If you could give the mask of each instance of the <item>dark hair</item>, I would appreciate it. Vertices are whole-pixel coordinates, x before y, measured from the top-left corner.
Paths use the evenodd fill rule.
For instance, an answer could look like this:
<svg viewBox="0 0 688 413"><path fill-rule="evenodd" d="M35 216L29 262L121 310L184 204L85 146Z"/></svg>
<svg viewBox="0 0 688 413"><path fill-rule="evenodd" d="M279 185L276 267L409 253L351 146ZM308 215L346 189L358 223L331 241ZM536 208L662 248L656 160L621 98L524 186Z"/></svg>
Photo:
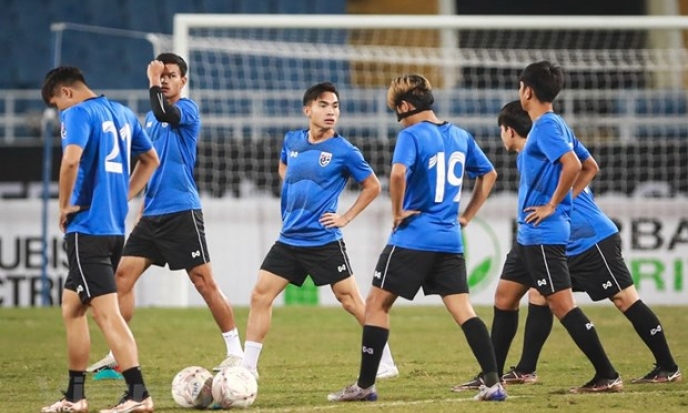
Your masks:
<svg viewBox="0 0 688 413"><path fill-rule="evenodd" d="M183 58L176 54L172 53L161 53L155 58L165 64L175 64L179 67L182 77L186 76L188 69L187 63L185 62Z"/></svg>
<svg viewBox="0 0 688 413"><path fill-rule="evenodd" d="M338 91L333 83L329 82L323 82L312 86L306 90L303 96L303 106L307 106L311 103L319 98L322 94L326 92L330 92L334 94L339 100L339 95Z"/></svg>
<svg viewBox="0 0 688 413"><path fill-rule="evenodd" d="M529 65L524 69L518 80L523 83L525 87L530 87L533 91L536 98L542 102L552 103L564 86L564 74L562 68L548 61L540 61Z"/></svg>
<svg viewBox="0 0 688 413"><path fill-rule="evenodd" d="M60 66L49 71L45 76L41 92L43 100L48 107L52 106L50 103L51 98L56 94L58 88L62 86L71 86L77 83L81 83L87 86L84 76L79 68L68 66Z"/></svg>
<svg viewBox="0 0 688 413"><path fill-rule="evenodd" d="M498 117L498 126L512 127L519 136L526 138L532 126L532 122L527 112L522 107L519 100L507 103L501 110Z"/></svg>

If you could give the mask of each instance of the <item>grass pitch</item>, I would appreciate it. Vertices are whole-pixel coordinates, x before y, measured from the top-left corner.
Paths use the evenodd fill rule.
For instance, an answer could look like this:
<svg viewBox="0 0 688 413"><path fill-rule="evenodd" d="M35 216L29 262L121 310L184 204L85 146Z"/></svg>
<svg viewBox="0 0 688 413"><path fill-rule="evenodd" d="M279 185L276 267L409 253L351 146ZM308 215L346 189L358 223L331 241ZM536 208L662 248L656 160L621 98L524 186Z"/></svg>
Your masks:
<svg viewBox="0 0 688 413"><path fill-rule="evenodd" d="M612 361L625 380L625 391L619 394L569 395L567 388L585 383L592 377L593 369L557 321L540 359L537 385L508 386L509 399L504 403L480 403L472 401L473 392L450 393L451 386L471 378L479 369L461 331L443 307L398 307L393 310L390 344L401 374L399 378L378 382L379 402L336 404L327 402L326 395L352 382L358 373L361 331L354 319L339 308L275 308L272 328L266 340L259 367L260 376L258 397L251 410L261 412L361 411L412 412L594 412L688 412L688 379L682 383L658 385L631 385L630 379L644 374L652 368L653 358L624 316L611 306L594 306L583 309L595 324ZM0 413L39 412L41 407L57 400L66 385L66 348L64 332L58 308L40 309L0 309ZM187 309L139 309L131 324L138 343L144 375L159 413L190 411L176 406L170 395L170 381L185 366L200 365L210 369L224 358L224 344L207 308ZM688 370L688 312L685 307L655 307L654 310L661 320L677 363ZM86 392L92 412L116 403L124 388L124 381L94 381L88 378ZM97 327L92 323L92 363L108 351ZM521 351L522 333L521 327L506 365L515 364ZM247 309L235 309L243 340ZM491 308L476 309L488 325L492 318ZM527 310L520 311L522 328Z"/></svg>

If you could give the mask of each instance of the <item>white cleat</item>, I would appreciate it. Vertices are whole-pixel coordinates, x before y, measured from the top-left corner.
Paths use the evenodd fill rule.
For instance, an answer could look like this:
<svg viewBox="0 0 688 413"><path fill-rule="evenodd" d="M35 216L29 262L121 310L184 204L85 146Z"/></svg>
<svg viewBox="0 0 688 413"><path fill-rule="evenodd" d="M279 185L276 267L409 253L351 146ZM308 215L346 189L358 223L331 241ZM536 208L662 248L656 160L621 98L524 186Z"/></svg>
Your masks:
<svg viewBox="0 0 688 413"><path fill-rule="evenodd" d="M88 367L87 366L86 373L96 373L102 370L107 369L115 369L118 365L116 361L112 355L108 354L102 359Z"/></svg>
<svg viewBox="0 0 688 413"><path fill-rule="evenodd" d="M229 367L240 366L243 358L241 356L233 355L228 355L221 363L213 368L213 372L217 373L218 372L222 370L224 368Z"/></svg>
<svg viewBox="0 0 688 413"><path fill-rule="evenodd" d="M377 380L382 380L387 379L394 378L399 376L399 371L396 365L386 366L380 365L377 372L376 377Z"/></svg>

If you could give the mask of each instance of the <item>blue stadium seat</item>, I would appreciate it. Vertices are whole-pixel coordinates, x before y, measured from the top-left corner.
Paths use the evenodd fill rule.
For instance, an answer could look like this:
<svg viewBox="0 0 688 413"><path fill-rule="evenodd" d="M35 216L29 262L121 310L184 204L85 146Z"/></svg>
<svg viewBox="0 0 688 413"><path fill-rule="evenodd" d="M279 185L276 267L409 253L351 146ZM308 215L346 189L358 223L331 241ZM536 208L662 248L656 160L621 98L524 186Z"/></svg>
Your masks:
<svg viewBox="0 0 688 413"><path fill-rule="evenodd" d="M646 115L684 115L688 114L688 106L686 100L686 94L682 91L678 92L668 91L659 95L653 94L649 96L641 96L635 99L635 110L637 114Z"/></svg>

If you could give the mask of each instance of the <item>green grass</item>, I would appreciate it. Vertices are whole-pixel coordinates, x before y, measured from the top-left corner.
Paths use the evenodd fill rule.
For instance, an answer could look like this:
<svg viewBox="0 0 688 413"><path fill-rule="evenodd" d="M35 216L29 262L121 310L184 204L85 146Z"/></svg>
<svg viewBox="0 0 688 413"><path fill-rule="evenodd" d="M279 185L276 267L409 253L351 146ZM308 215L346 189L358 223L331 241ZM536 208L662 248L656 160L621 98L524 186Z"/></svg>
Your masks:
<svg viewBox="0 0 688 413"><path fill-rule="evenodd" d="M348 411L423 412L591 412L596 410L619 412L688 412L688 382L668 385L630 385L630 379L645 373L653 366L651 355L624 316L613 308L605 306L583 308L595 324L611 359L626 381L625 391L619 394L571 395L564 393L568 388L586 382L592 375L592 368L558 323L545 347L538 370L540 380L536 385L508 387L510 399L504 403L477 403L470 400L473 393L451 394L449 387L472 377L479 370L460 330L442 307L398 307L393 310L390 343L401 374L398 378L378 383L379 401L375 403L331 404L326 401L326 395L351 383L358 373L360 329L352 317L339 308L279 308L274 311L273 326L267 338L259 366L261 375L258 398L251 410L271 412ZM54 402L66 385L66 353L63 327L58 308L48 309L0 309L0 412L39 412L41 406ZM210 369L224 357L224 345L208 311L195 309L139 309L131 325L138 343L145 377L159 412L179 412L188 410L176 407L170 395L170 382L177 371L189 365L200 365ZM672 350L679 363L687 367L688 313L685 307L654 307L667 333ZM124 389L123 381L91 381L86 382L91 412L112 405ZM92 362L106 353L106 346L97 328L92 324ZM520 330L507 363L514 364L521 350ZM246 309L235 309L242 335L245 330ZM477 308L483 320L491 321L491 308Z"/></svg>

